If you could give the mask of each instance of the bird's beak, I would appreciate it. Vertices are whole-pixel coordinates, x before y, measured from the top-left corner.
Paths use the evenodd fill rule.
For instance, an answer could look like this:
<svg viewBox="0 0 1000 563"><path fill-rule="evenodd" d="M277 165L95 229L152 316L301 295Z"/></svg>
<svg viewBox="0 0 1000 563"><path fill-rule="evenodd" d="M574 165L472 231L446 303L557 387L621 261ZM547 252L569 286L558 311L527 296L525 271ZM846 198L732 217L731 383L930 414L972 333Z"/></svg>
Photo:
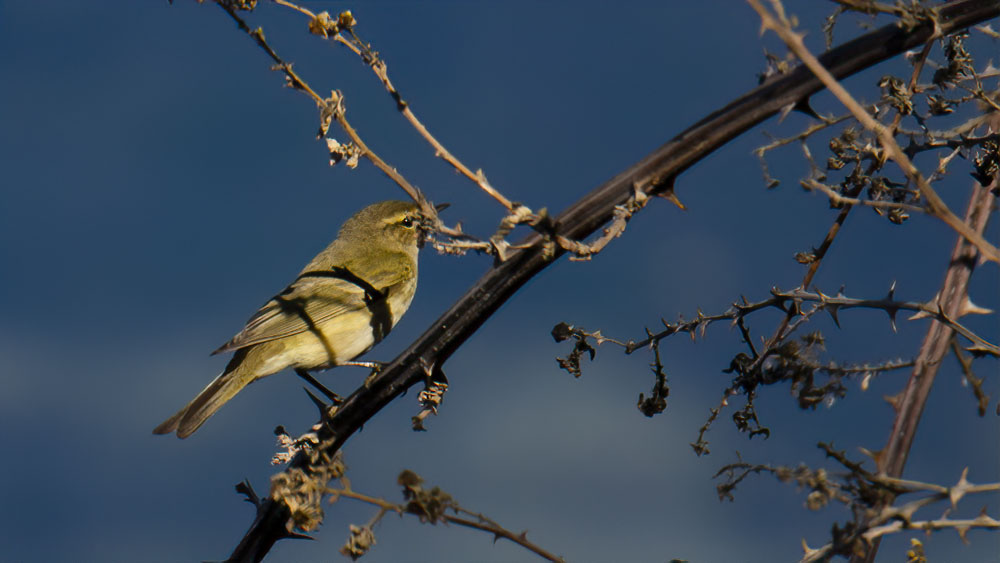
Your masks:
<svg viewBox="0 0 1000 563"><path fill-rule="evenodd" d="M442 204L437 204L434 206L436 210L436 211L440 212L450 207L450 203L440 203Z"/></svg>

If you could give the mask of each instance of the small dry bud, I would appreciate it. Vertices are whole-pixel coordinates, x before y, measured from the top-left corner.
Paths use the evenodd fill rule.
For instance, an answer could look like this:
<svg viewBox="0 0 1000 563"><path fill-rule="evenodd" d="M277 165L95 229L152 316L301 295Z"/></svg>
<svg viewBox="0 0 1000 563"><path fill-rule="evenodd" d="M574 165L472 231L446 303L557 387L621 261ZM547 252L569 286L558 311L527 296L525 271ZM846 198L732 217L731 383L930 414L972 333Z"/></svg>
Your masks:
<svg viewBox="0 0 1000 563"><path fill-rule="evenodd" d="M339 27L344 29L348 29L354 26L357 22L350 10L343 11L339 14L337 23Z"/></svg>
<svg viewBox="0 0 1000 563"><path fill-rule="evenodd" d="M375 537L371 529L367 526L361 527L351 524L349 528L350 532L350 536L344 546L340 549L340 553L351 558L352 560L356 560L366 554L376 542Z"/></svg>

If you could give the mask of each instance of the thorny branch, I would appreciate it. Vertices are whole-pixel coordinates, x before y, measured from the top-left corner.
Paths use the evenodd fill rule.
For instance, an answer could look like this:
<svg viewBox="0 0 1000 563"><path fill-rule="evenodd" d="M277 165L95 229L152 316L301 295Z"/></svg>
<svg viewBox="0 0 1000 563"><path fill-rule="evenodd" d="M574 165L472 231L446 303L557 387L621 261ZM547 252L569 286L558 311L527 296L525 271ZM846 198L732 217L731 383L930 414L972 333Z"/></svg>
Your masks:
<svg viewBox="0 0 1000 563"><path fill-rule="evenodd" d="M758 0L747 0L761 17L763 29L774 31L798 57L848 109L865 128L876 133L887 156L895 161L907 176L918 188L926 203L928 212L941 220L976 246L986 259L1000 263L1000 250L985 239L981 234L974 231L951 211L940 197L895 141L894 133L873 118L869 114L804 45L801 34L794 31L791 22L785 15L783 7L779 0L771 0L773 14L765 9ZM934 19L935 35L941 35L937 21Z"/></svg>
<svg viewBox="0 0 1000 563"><path fill-rule="evenodd" d="M850 556L866 553L880 537L906 530L934 531L954 529L963 540L970 529L1000 530L1000 522L983 511L975 518L954 519L950 514L966 496L1000 491L1000 483L974 484L968 481L968 469L964 470L957 484L949 486L895 478L866 470L861 463L849 460L843 452L834 449L832 445L820 443L819 447L831 458L835 459L848 472L837 473L801 465L794 467L739 462L726 465L717 472L716 477L726 477L717 487L720 498L732 500L735 488L751 474L767 473L784 483L793 483L809 492L804 505L811 510L818 510L833 502L841 503L852 511L853 519L843 525L833 525L832 541L818 548L811 548L803 541L804 554L800 562L807 563L829 560L834 555ZM950 507L941 518L920 520L915 519L917 511L946 501ZM886 498L918 497L902 504L881 505Z"/></svg>
<svg viewBox="0 0 1000 563"><path fill-rule="evenodd" d="M811 177L801 181L804 188L822 191L830 198L832 207L840 207L840 212L820 246L812 251L797 253L796 260L809 266L801 287L808 287L822 260L855 205L870 206L881 215L885 213L891 222L900 224L909 218L907 211L926 211L926 206L920 204L920 193L873 174L884 165L885 153L870 143L863 144L852 127L830 142L830 148L834 155L828 162L827 169L840 170L849 160L854 162L854 168L838 189L821 182L826 177L813 160L807 142L808 137L826 128L825 123L820 123L789 139L780 139L756 150L769 188L777 185L777 180L771 178L763 155L769 150L798 139L812 170ZM912 94L938 88L947 82L975 78L995 74L989 69L978 75L971 71L971 59L961 46L961 35L950 37L945 52L949 59L946 72L940 69L935 75L935 86L919 86L918 81L929 55L933 39L928 40L919 52L906 53L914 66L908 84L892 77L883 77L881 86L888 91L881 104L897 108L892 123L886 127L887 135L892 136L897 132L904 115L912 115L921 125L921 131L903 131L911 140L904 152L909 156L940 148L954 148L948 156L939 159L939 165L928 181L944 176L946 165L963 149L975 146L984 149L986 156L977 158L974 175L983 184L988 183L989 170L995 170L995 164L986 164L983 159L995 158L996 148L990 134L977 137L971 132L988 121L988 115L975 117L947 132L929 131L925 120L913 112ZM927 96L932 115L945 115L955 110L951 105L944 107L936 96ZM781 339L792 317L785 317L765 347L765 351ZM913 21L929 16L914 7L917 12L909 19ZM867 186L868 199L857 198ZM862 160L868 160L868 167L862 172ZM925 142L918 144L915 138L925 138Z"/></svg>
<svg viewBox="0 0 1000 563"><path fill-rule="evenodd" d="M545 213L536 214L523 204L511 201L491 185L480 168L474 172L444 147L415 115L410 106L390 80L386 63L372 47L358 36L356 29L356 20L350 11L342 12L335 21L327 11L317 14L286 0L273 0L278 4L288 7L305 15L310 18L309 27L310 32L343 45L359 57L369 66L396 103L396 107L415 129L435 150L435 154L477 185L486 193L506 208L508 212L496 234L487 242L473 240L467 236L460 236L460 230L445 233L458 240L446 241L434 241L435 248L441 252L456 254L461 254L470 249L493 254L502 261L506 258L506 251L510 245L503 239L518 224L527 224L533 227L545 221Z"/></svg>
<svg viewBox="0 0 1000 563"><path fill-rule="evenodd" d="M926 402L942 361L953 341L955 328L940 322L932 322L927 331L913 370L905 388L890 401L897 412L886 445L875 457L880 470L892 477L901 477ZM964 239L959 238L952 253L942 286L935 299L941 311L953 316L964 310L977 309L968 298L968 284L976 263L976 249ZM966 222L979 233L984 231L995 199L992 192L997 186L999 176L994 176L993 184L987 186L975 185L966 215ZM867 556L867 561L873 561L878 548L877 542ZM978 386L973 377L969 382ZM982 402L982 397L977 394L977 398Z"/></svg>
<svg viewBox="0 0 1000 563"><path fill-rule="evenodd" d="M573 339L575 348L565 357L556 359L560 366L576 377L581 376L581 361L584 355L594 358L597 346L607 343L622 347L627 355L650 346L654 350L658 389L662 367L659 355L659 341L684 332L692 338L704 338L709 325L722 321L739 328L749 351L733 358L726 372L736 374L731 385L724 391L719 405L712 409L708 420L699 430L697 439L691 445L699 456L709 452L705 434L733 395L744 394L748 403L733 415L737 428L751 435L769 435L769 430L760 424L753 404L758 386L790 381L801 408L813 408L817 405L843 396L847 392L841 379L851 376L860 376L862 390L867 389L871 379L878 374L915 366L915 361L890 361L882 363L845 366L833 362L821 363L811 358L825 345L822 336L817 332L804 335L799 343L787 338L818 311L826 311L838 327L840 311L855 308L877 309L886 312L894 332L897 313L902 310L915 312L911 319L931 317L972 342L967 350L977 356L988 355L1000 358L1000 347L983 339L943 311L936 299L925 303L894 300L894 284L884 299L858 299L841 295L831 296L818 291L772 289L770 298L755 302L744 299L720 314L708 315L699 310L694 320L662 321L664 329L658 332L648 330L646 339L624 341L562 323L553 328L552 335L557 342ZM755 348L744 320L751 314L772 308L787 312L786 318L796 319L777 341L769 341L766 358ZM968 308L961 315L986 312L968 302ZM817 374L825 374L831 379L821 385L816 379ZM802 306L811 302L814 306L806 311ZM640 410L647 414L640 396ZM969 380L975 385L978 380L973 377Z"/></svg>
<svg viewBox="0 0 1000 563"><path fill-rule="evenodd" d="M855 197L862 191L864 183L857 180L854 185L846 188L847 197L834 193L831 197L840 208L840 212L833 222L820 246L809 252L797 253L796 258L800 263L809 265L800 287L808 287L816 274L824 257L836 238L856 203L863 202ZM750 371L756 370L761 362L774 350L775 346L790 334L789 325L798 312L795 308L788 310L769 340L765 342L763 352L759 354L753 349L754 362L748 367ZM827 119L822 123L812 126L787 141L797 140L801 142L803 151L812 168L814 176L825 177L813 160L806 141L810 136L826 128L828 124L847 118L849 114L837 119ZM764 156L767 151L787 143L783 140L778 140L758 149L756 153L761 160L766 182L769 188L777 186L777 180L770 178ZM920 71L929 52L930 41L928 40L917 59L909 82L911 90L918 80ZM700 431L698 441L693 445L699 454L707 452L703 436L717 413L713 411L713 415ZM880 163L872 161L863 177L869 177ZM844 152L843 146L839 141L831 143L831 150ZM821 189L827 187L811 178L803 182L805 187L817 183ZM889 129L895 130L900 123L901 113L897 115ZM716 410L720 410L728 403L725 395ZM841 137L851 143L848 130ZM741 325L745 338L749 341L745 328ZM727 393L736 393L736 388L730 388ZM897 213L901 210L897 206L892 213ZM879 210L879 205L871 204Z"/></svg>
<svg viewBox="0 0 1000 563"><path fill-rule="evenodd" d="M423 523L434 524L441 523L452 524L488 532L497 540L506 539L549 561L560 562L564 560L527 539L527 532L514 533L486 516L462 508L449 494L437 487L425 488L421 477L409 470L403 470L396 481L403 487L404 503L398 503L352 491L349 480L343 477L339 479L341 486L326 489L331 504L342 498L354 499L380 508L375 516L363 526L350 525L350 538L341 549L341 553L355 560L366 554L375 543L374 528L388 512L392 512L401 516L405 514L414 515Z"/></svg>
<svg viewBox="0 0 1000 563"><path fill-rule="evenodd" d="M963 148L977 146L983 149L983 155L976 157L974 176L978 182L961 229L956 229L981 252L986 253L990 248L982 246L974 235L981 236L995 199L998 165L996 130L998 106L995 92L989 94L983 89L981 78L998 76L991 64L982 74L974 71L971 57L962 45L962 36L949 38L944 49L948 64L936 68L932 86L917 87L912 81L908 90L899 89L890 81L884 81L889 87L890 103L897 111L893 127L885 130L855 103L846 91L838 91L826 80L828 86L864 125L878 136L886 155L896 160L926 202L922 207L954 227L958 219L949 210L945 212L941 201L930 187L930 181L943 175L945 166ZM875 456L880 469L892 477L901 475L926 401L944 355L952 348L977 399L978 412L983 416L989 399L982 390L981 381L971 372L971 361L966 359L955 344L951 327L935 322L930 326L906 388L889 401L897 411L887 446ZM927 96L931 115L944 115L952 112L957 105L975 99L981 104L983 113L952 130L943 142L927 134L923 118L915 116L923 131L917 134L930 138L922 143L915 142L912 133L909 146L901 150L894 140L896 126L903 115L914 113L909 98L912 93L944 86L949 83L971 94L955 101L936 95ZM935 300L943 312L954 312L974 308L966 293L969 276L975 264L976 250L960 239L952 255L942 288ZM808 65L810 56L784 16L778 1L772 1L779 23L759 8L765 26L779 33L789 47ZM920 151L951 147L952 153L942 159L930 180L924 180L907 159ZM861 555L855 554L855 560L873 561L879 545L875 540L872 549ZM986 134L977 136L971 133L978 127L992 124ZM818 76L822 74L821 64L809 65ZM883 505L893 502L891 497L883 500ZM962 83L974 81L974 88ZM926 57L926 46L921 59Z"/></svg>
<svg viewBox="0 0 1000 563"><path fill-rule="evenodd" d="M700 309L695 319L689 320L680 319L673 323L663 320L664 330L648 334L646 339L622 341L604 336L598 331L589 333L562 322L553 329L553 335L556 341L563 341L572 335L593 339L598 346L606 342L623 347L628 355L655 342L678 333L688 333L693 340L696 336L704 337L708 326L716 322L727 320L734 326L748 315L767 308L776 308L784 312L793 311L793 317L803 315L802 303L814 303L827 312L839 327L839 311L855 308L879 309L886 312L894 332L896 315L901 309L918 313L910 319L929 317L947 325L974 344L965 350L974 354L1000 357L1000 346L987 341L944 312L935 299L928 302L900 301L894 300L895 284L884 299L864 299L847 297L839 293L835 297L819 291L807 291L800 288L788 291L772 288L770 298L755 302L742 301L734 303L724 312L713 315L705 315ZM966 307L959 315L992 312L980 309L968 301Z"/></svg>
<svg viewBox="0 0 1000 563"><path fill-rule="evenodd" d="M991 64L983 73L975 73L960 36L948 38L944 48L948 66L938 66L934 76L934 86L918 86L916 81L931 46L928 42L920 54L908 87L904 88L893 78L883 79L882 85L888 89L888 104L897 111L892 125L886 128L870 117L832 77L823 75L825 71L805 48L778 0L772 0L774 16L764 10L756 0L749 0L762 17L763 27L777 32L793 52L815 72L866 128L878 136L882 152L872 151L870 160L878 167L887 157L897 161L910 183L917 186L917 193L898 190L894 203L902 203L908 198L926 200L920 208L940 218L961 234L948 268L944 285L934 300L940 311L952 316L976 309L967 296L967 285L978 250L988 259L996 260L995 247L982 245L982 233L995 199L998 170L998 144L995 138L998 106L995 93L986 94L979 78L998 74ZM893 477L901 474L925 403L943 357L950 345L977 399L978 412L983 415L989 400L971 369L971 361L965 358L955 342L952 327L935 321L930 326L906 389L889 401L896 410L896 417L886 448L874 455L880 469ZM913 114L911 94L950 84L972 94L956 101L933 95L927 97L931 115L944 115L952 112L957 105L974 99L982 104L983 114L965 122L945 135L928 133L924 117L913 115L923 131L910 133L910 145L901 150L894 138L903 115ZM946 208L929 184L943 174L948 163L960 150L973 146L980 147L983 153L974 160L976 185L965 220L961 222ZM924 179L909 160L915 153L949 147L953 152L939 160L939 165L929 179ZM873 561L878 548L877 534L867 540L872 548L851 552L855 560ZM839 196L815 179L808 179L804 184L824 190L834 203L859 203ZM906 218L901 206L890 210L890 220L900 222ZM978 126L992 123L986 135L970 135ZM935 12L927 11L916 16L938 24ZM877 505L884 508L893 501L891 494ZM929 139L921 144L914 141L917 136ZM974 80L974 89L961 83ZM934 137L949 137L942 141Z"/></svg>
<svg viewBox="0 0 1000 563"><path fill-rule="evenodd" d="M386 162L367 145L346 117L343 94L333 90L328 98L323 98L293 69L293 65L283 59L267 41L262 28L251 29L238 12L253 10L257 1L237 0L214 0L216 4L234 20L239 28L250 36L255 42L276 63L271 69L281 72L285 75L286 85L307 95L315 102L320 111L320 125L317 137L321 139L325 137L332 122L336 121L341 128L351 139L351 143L344 145L332 139L327 139L328 148L331 152L331 165L345 158L350 166L360 155L367 159L399 186L421 207L421 211L431 222L437 231L460 240L466 240L470 238L459 230L446 227L438 218L434 205L430 203L421 191L413 185L394 168Z"/></svg>
<svg viewBox="0 0 1000 563"><path fill-rule="evenodd" d="M496 265L400 356L338 406L325 408L322 422L315 427L315 446L295 454L286 471L273 477L270 495L259 502L255 521L232 554L231 560L260 561L278 539L296 536L295 528L306 530L317 522L296 517L313 513L334 474L325 469L347 439L382 408L413 385L426 380L425 366L440 365L526 282L567 251L537 233L510 250L507 260ZM768 78L762 85L697 123L614 178L593 190L551 221L549 231L577 241L592 235L614 219L616 206L627 206L638 191L647 196L671 194L675 177L697 161L756 124L822 89L822 84L804 69L793 68L786 74ZM845 77L927 41L936 31L929 26L920 24L907 29L889 25L842 45L821 57L836 77ZM1000 6L985 0L958 0L940 7L939 22L942 34L962 29L1000 15ZM252 7L253 1L237 3Z"/></svg>
<svg viewBox="0 0 1000 563"><path fill-rule="evenodd" d="M882 209L917 212L929 212L925 207L902 202L892 201L862 199L841 195L836 189L821 182L811 179L800 180L800 185L809 190L816 190L821 192L827 196L830 200L831 206L838 208L847 205L856 206L865 206L878 209ZM895 216L900 221L906 218L905 214Z"/></svg>
<svg viewBox="0 0 1000 563"><path fill-rule="evenodd" d="M326 10L318 14L287 0L273 0L276 4L287 7L308 17L310 32L345 46L369 66L396 103L396 107L415 129L435 150L435 155L443 159L503 206L508 212L488 242L480 241L456 228L448 228L426 209L425 213L434 220L435 230L450 237L448 241L432 240L433 245L440 253L463 254L470 249L494 255L500 261L506 260L509 251L517 249L504 239L517 225L526 224L548 239L554 236L551 219L544 209L537 213L521 203L510 201L491 185L480 168L474 172L443 146L417 117L389 78L387 64L372 47L358 36L356 29L357 22L350 10L340 13L335 21ZM350 167L356 165L358 155L365 156L398 184L425 209L429 207L421 193L365 145L344 116L343 97L340 92L332 92L330 98L322 100L310 89L297 74L289 85L310 92L321 108L320 138L325 136L331 119L335 119L353 141L345 146L333 139L326 139L331 155L331 165L345 159ZM589 259L622 232L631 212L627 212L613 223L613 234L607 233L590 245L558 235L553 238L560 247L571 252L579 259ZM238 18L231 6L238 0L218 0L232 17ZM263 34L259 33L258 42L276 61L280 61L272 49L263 42ZM280 69L290 71L291 64L279 63ZM678 206L683 207L675 197L670 197Z"/></svg>
<svg viewBox="0 0 1000 563"><path fill-rule="evenodd" d="M781 182L770 175L766 159L766 154L770 151L787 145L797 141L802 142L803 150L808 153L808 146L805 141L810 137L833 126L850 119L850 114L846 114L841 116L832 118L821 118L821 121L808 127L801 132L793 136L786 138L774 139L769 143L754 150L754 154L758 157L763 173L765 184L768 188L776 188Z"/></svg>
<svg viewBox="0 0 1000 563"><path fill-rule="evenodd" d="M310 18L309 28L312 33L334 41L349 49L371 68L395 102L399 111L435 150L435 154L478 185L481 189L512 213L521 205L512 202L490 185L481 169L473 172L438 141L415 115L407 102L389 79L387 64L372 47L358 36L356 29L356 20L350 11L342 12L335 21L326 10L318 14L286 0L272 0L277 4L288 7Z"/></svg>
<svg viewBox="0 0 1000 563"><path fill-rule="evenodd" d="M489 183L483 171L479 168L474 172L456 157L435 138L413 112L410 104L402 96L389 77L387 64L372 47L358 36L354 18L349 11L341 14L335 23L326 11L316 15L285 0L274 0L280 4L293 7L311 18L310 30L315 33L345 46L367 64L396 103L396 107L415 129L435 149L435 155L443 159L507 209L508 215L504 217L496 232L489 240L490 248L476 247L480 250L488 251L502 261L506 259L508 251L514 248L504 239L517 225L526 224L548 239L553 238L560 247L572 253L575 260L586 260L598 253L613 239L621 235L629 218L646 204L645 194L637 190L636 196L627 205L619 207L612 223L599 238L589 244L567 238L563 235L553 233L551 221L544 209L536 213L522 203L513 202L504 196ZM671 189L662 194L682 209L684 208ZM461 251L467 244L447 245L452 250Z"/></svg>

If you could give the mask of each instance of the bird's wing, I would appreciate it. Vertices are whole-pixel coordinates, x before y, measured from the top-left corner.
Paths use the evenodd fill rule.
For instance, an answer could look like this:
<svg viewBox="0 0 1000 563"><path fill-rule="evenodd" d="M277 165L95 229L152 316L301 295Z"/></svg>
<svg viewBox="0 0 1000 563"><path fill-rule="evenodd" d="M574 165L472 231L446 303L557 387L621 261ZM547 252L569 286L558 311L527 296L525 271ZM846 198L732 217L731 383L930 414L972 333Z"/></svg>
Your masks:
<svg viewBox="0 0 1000 563"><path fill-rule="evenodd" d="M281 293L270 300L249 320L244 328L229 341L215 351L213 355L313 330L322 322L345 313L359 310L367 307L364 299L365 291L363 284L344 280L342 275L325 272L306 272ZM361 278L379 292L390 293L409 275L406 270L393 272L381 269Z"/></svg>

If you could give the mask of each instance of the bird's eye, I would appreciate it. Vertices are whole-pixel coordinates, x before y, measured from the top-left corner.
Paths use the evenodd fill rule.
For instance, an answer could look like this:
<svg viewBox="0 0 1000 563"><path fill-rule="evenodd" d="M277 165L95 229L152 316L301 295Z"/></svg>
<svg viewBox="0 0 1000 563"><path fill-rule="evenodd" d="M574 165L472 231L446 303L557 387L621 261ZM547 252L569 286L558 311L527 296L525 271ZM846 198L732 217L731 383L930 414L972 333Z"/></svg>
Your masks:
<svg viewBox="0 0 1000 563"><path fill-rule="evenodd" d="M411 228L415 225L413 218L409 217L404 217L401 222L402 226L406 227L407 228Z"/></svg>

